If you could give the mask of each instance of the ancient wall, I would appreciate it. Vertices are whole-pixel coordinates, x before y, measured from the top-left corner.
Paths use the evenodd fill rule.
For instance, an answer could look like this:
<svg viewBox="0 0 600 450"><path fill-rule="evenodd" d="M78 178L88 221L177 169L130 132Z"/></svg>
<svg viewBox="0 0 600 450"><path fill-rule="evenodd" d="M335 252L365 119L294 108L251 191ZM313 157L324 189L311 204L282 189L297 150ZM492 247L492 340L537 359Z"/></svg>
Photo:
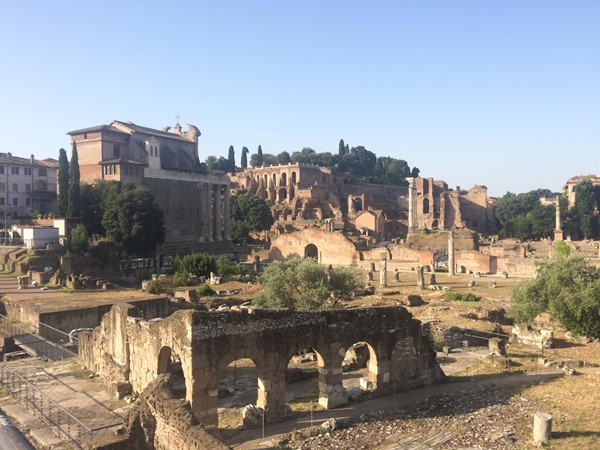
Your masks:
<svg viewBox="0 0 600 450"><path fill-rule="evenodd" d="M92 333L83 333L80 338L79 357L83 366L98 373L119 392L129 385L136 392L143 392L159 374L168 373L173 361L180 361L185 383L185 398L190 401L194 414L206 429L217 429L218 385L225 368L236 359L249 358L256 364L258 377L258 394L257 405L265 410L269 419L289 414L285 401L285 370L291 358L303 349L314 349L318 355L319 377L319 403L327 409L347 403L347 394L342 382L342 364L346 350L359 341L367 343L370 353L367 378L374 392L384 393L429 384L444 377L438 365L430 342L421 336L421 325L402 307L373 308L307 313L259 310L221 313L194 311L178 311L166 319L146 321L130 315L136 313L132 307L116 304Z"/></svg>
<svg viewBox="0 0 600 450"><path fill-rule="evenodd" d="M477 251L455 251L455 263L457 267L466 269L464 270L483 273L495 273L492 267L492 261L490 255L483 254Z"/></svg>
<svg viewBox="0 0 600 450"><path fill-rule="evenodd" d="M328 232L315 228L309 228L295 232L278 236L272 243L269 253L269 259L274 260L285 260L294 257L298 257L303 258L307 256L313 257L323 264L344 265L348 265L357 264L360 259L360 254L351 241L340 233L332 232Z"/></svg>

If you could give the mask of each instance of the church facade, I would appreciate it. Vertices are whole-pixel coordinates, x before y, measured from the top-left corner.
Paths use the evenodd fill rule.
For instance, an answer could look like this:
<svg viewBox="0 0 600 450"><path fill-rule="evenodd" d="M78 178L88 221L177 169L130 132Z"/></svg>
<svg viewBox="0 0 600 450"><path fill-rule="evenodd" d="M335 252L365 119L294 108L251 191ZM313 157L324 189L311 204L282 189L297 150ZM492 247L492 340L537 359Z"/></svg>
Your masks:
<svg viewBox="0 0 600 450"><path fill-rule="evenodd" d="M161 251L166 255L184 254L196 251L204 251L212 253L227 253L231 251L230 222L230 182L226 174L216 171L207 171L205 165L200 162L198 154L198 139L201 134L197 127L190 124L185 132L178 122L173 129L166 127L161 130L141 126L130 122L114 121L109 124L75 130L68 133L77 147L82 183L93 183L98 179L147 186L157 200L164 213L166 239Z"/></svg>

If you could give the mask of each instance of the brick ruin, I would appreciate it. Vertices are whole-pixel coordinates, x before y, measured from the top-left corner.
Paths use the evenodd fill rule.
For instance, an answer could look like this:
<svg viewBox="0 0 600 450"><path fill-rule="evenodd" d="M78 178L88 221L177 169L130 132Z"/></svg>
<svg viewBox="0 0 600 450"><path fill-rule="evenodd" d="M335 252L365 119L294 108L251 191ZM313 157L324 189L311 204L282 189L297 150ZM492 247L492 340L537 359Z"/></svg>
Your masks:
<svg viewBox="0 0 600 450"><path fill-rule="evenodd" d="M83 366L99 374L118 393L123 395L130 391L142 394L160 375L181 373L185 394L195 418L208 430L218 431L218 393L219 381L230 362L249 357L256 365L258 380L257 406L265 411L268 421L290 414L285 399L285 373L290 359L304 349L312 349L317 353L318 366L319 404L328 409L347 404L348 396L342 381L342 365L346 351L356 343L366 343L370 353L367 379L371 390L376 394L428 385L446 378L437 363L431 342L422 336L421 325L404 307L391 307L302 313L285 311L245 310L238 312L213 312L186 310L179 311L164 319L143 320L136 316L136 309L129 305L115 305L93 332L80 334L79 357Z"/></svg>
<svg viewBox="0 0 600 450"><path fill-rule="evenodd" d="M344 220L357 231L366 227L376 242L397 237L405 237L410 229L437 229L444 230L467 228L481 232L487 231L488 198L486 186L476 186L468 191L449 189L445 182L431 178L408 178L409 186L370 184L359 184L351 175L334 173L331 169L301 163L252 168L230 175L232 192L246 192L261 197L270 205L276 221L281 225L286 224L293 225L298 229L311 222L332 219L337 222L337 229L341 229ZM374 218L368 219L372 224L354 223L364 211L373 211ZM381 215L385 216L383 222L377 219Z"/></svg>

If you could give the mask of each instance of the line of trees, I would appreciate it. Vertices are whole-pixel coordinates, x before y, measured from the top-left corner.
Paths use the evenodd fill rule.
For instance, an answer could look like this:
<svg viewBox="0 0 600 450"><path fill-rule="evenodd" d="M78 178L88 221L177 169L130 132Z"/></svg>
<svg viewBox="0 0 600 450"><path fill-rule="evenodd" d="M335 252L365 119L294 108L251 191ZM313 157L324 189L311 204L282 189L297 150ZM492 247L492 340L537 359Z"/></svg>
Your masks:
<svg viewBox="0 0 600 450"><path fill-rule="evenodd" d="M405 160L388 157L378 157L363 146L351 147L341 139L338 146L338 152L334 154L330 152L318 152L308 146L299 151L294 151L291 155L288 151L283 151L276 155L264 153L260 144L256 153L252 154L249 162L247 156L249 152L246 146L242 148L240 166L243 170L248 167L248 162L251 167L258 167L272 165L294 163L310 164L325 167L330 167L339 173L346 173L356 176L359 181L393 185L406 185L406 178L410 176L417 177L420 171L415 167L411 169ZM235 163L235 147L229 146L228 158L211 156L207 157L205 162L209 170L220 170L233 173L237 170Z"/></svg>

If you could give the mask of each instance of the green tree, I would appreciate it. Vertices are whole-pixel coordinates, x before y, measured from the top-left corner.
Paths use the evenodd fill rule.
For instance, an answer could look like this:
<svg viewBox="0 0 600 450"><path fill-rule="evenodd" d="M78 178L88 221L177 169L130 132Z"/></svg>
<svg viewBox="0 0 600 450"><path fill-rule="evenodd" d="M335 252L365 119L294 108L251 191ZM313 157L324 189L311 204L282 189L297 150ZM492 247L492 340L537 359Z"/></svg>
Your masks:
<svg viewBox="0 0 600 450"><path fill-rule="evenodd" d="M591 180L587 179L578 183L575 188L576 196L573 208L578 225L580 235L587 239L593 238L597 235L598 227L598 217L596 214L597 205L596 200L595 190Z"/></svg>
<svg viewBox="0 0 600 450"><path fill-rule="evenodd" d="M263 166L263 153L261 145L259 145L258 148L256 162L256 166L259 167Z"/></svg>
<svg viewBox="0 0 600 450"><path fill-rule="evenodd" d="M248 161L247 156L249 152L248 148L244 146L242 150L241 159L241 164L240 164L242 169L246 169L248 166Z"/></svg>
<svg viewBox="0 0 600 450"><path fill-rule="evenodd" d="M338 149L338 154L339 158L342 158L346 152L346 147L343 139L340 139Z"/></svg>
<svg viewBox="0 0 600 450"><path fill-rule="evenodd" d="M535 279L515 287L512 292L512 304L508 314L518 322L529 322L542 312L547 312L562 323L568 330L580 335L596 338L600 338L600 269L587 263L582 257L559 258L551 262L542 263L538 265L538 275Z"/></svg>
<svg viewBox="0 0 600 450"><path fill-rule="evenodd" d="M70 217L79 217L81 213L80 190L80 176L76 143L73 141L72 153L69 170L69 187L68 191L69 193L67 215Z"/></svg>
<svg viewBox="0 0 600 450"><path fill-rule="evenodd" d="M80 223L76 227L72 229L70 233L69 244L69 250L73 253L79 255L83 255L88 250L89 246L89 237L86 229L84 225Z"/></svg>
<svg viewBox="0 0 600 450"><path fill-rule="evenodd" d="M260 280L265 290L254 299L253 303L260 308L287 308L295 310L320 310L334 307L338 296L346 295L359 286L361 278L357 268L333 268L329 271L313 259L309 258L302 260L296 258L283 262L277 261L269 265L263 273ZM335 299L330 296L334 292Z"/></svg>
<svg viewBox="0 0 600 450"><path fill-rule="evenodd" d="M287 164L291 162L291 158L290 154L286 151L282 151L282 152L278 154L276 158L278 164Z"/></svg>
<svg viewBox="0 0 600 450"><path fill-rule="evenodd" d="M225 172L229 171L229 160L221 156L218 159L214 156L208 156L205 161L208 170L216 170Z"/></svg>
<svg viewBox="0 0 600 450"><path fill-rule="evenodd" d="M236 196L232 196L230 205L231 215L231 230L232 238L238 242L245 238L249 237L249 233L257 232L270 229L274 222L274 218L268 205L262 198L246 194L241 194Z"/></svg>
<svg viewBox="0 0 600 450"><path fill-rule="evenodd" d="M193 253L182 256L177 256L173 259L172 266L175 273L182 276L187 276L188 274L192 274L196 276L202 276L209 277L211 272L216 272L217 267L215 257L206 253Z"/></svg>
<svg viewBox="0 0 600 450"><path fill-rule="evenodd" d="M235 153L233 145L230 145L228 152L228 169L227 171L231 173L235 173Z"/></svg>
<svg viewBox="0 0 600 450"><path fill-rule="evenodd" d="M556 254L560 257L561 257L565 258L570 256L570 246L564 241L560 241L556 243Z"/></svg>
<svg viewBox="0 0 600 450"><path fill-rule="evenodd" d="M125 252L130 255L145 255L153 253L157 244L162 244L165 239L165 231L163 221L163 213L150 191L145 187L135 187L131 184L126 184L117 195L112 195L107 198L105 204L105 210L102 221L102 225L105 229L108 237L122 245Z"/></svg>
<svg viewBox="0 0 600 450"><path fill-rule="evenodd" d="M102 222L107 202L113 197L119 194L120 190L120 184L116 181L97 180L93 185L85 183L81 185L81 222L86 228L89 235L95 235L104 236L107 232L102 225Z"/></svg>
<svg viewBox="0 0 600 450"><path fill-rule="evenodd" d="M57 213L58 217L66 217L68 208L69 194L69 164L66 152L64 148L59 149L59 161L58 184Z"/></svg>

